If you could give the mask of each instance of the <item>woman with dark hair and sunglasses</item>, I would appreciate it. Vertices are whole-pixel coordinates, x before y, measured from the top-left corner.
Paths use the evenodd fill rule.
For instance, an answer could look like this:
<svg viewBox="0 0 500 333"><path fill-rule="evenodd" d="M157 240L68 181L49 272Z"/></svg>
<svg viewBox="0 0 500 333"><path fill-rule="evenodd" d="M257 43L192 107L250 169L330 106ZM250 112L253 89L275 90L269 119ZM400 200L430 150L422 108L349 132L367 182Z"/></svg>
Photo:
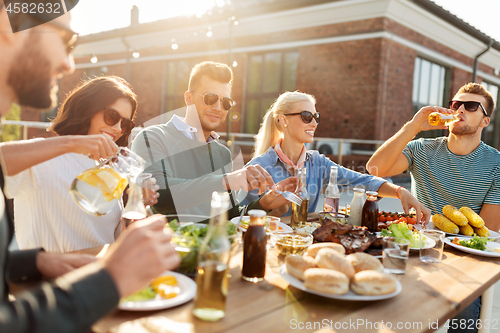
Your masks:
<svg viewBox="0 0 500 333"><path fill-rule="evenodd" d="M428 210L405 189L390 183L384 179L353 171L338 165L322 154L315 150L307 151L304 144L313 142L315 131L319 123L320 115L315 109L316 99L311 95L297 91L283 93L271 106L267 112L256 138L254 157L247 165L260 165L272 176L275 183L295 175L298 167L306 167L306 182L309 199L308 212L315 212L322 187L326 187L329 182L331 166L338 166L338 183L341 190L357 187L364 187L368 190L378 192L380 197L391 197L400 199L403 207L407 213L410 207L416 208L418 222L422 218L428 221L430 217ZM273 211L273 215L290 215L291 202ZM259 197L254 189L248 195L244 202L249 202Z"/></svg>
<svg viewBox="0 0 500 333"><path fill-rule="evenodd" d="M69 191L70 185L78 174L93 167L98 163L95 159L110 154L98 153L82 154L80 150L63 154L6 178L6 196L14 199L15 227L19 249L27 249L43 247L47 252L67 252L112 243L115 238L115 230L120 222L123 205L120 200L112 211L101 217L92 216L80 209L70 196ZM97 137L105 136L112 140L111 145L127 146L129 134L134 126L132 121L137 109L136 95L126 81L118 77L99 77L83 83L72 92L62 104L50 130L62 137L67 137L68 141L77 139L82 146ZM36 139L47 141L52 140Z"/></svg>

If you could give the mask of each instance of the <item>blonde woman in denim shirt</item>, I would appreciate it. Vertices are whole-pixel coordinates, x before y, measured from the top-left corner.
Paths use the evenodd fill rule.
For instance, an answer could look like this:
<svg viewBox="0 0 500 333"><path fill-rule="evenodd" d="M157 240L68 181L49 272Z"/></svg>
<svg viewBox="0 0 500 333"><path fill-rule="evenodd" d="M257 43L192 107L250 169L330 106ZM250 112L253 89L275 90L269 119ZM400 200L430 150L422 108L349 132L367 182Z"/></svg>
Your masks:
<svg viewBox="0 0 500 333"><path fill-rule="evenodd" d="M307 188L309 195L309 205L308 212L315 212L322 187L327 187L329 180L330 168L337 165L324 155L314 150L306 151L305 144L313 141L315 131L319 123L320 117L315 107L316 101L312 95L296 91L283 93L271 106L267 112L257 136L253 158L247 165L259 165L265 168L273 178L275 183L295 175L298 167L305 167L307 171ZM338 183L341 191L358 187L363 187L369 190L378 192L380 197L388 197L399 198L406 214L411 207L416 208L418 220L428 221L430 217L430 211L426 208L408 191L402 187L390 183L383 179L338 166ZM290 203L274 211L273 215L291 215ZM244 202L250 202L258 197L258 192L254 190L249 192Z"/></svg>

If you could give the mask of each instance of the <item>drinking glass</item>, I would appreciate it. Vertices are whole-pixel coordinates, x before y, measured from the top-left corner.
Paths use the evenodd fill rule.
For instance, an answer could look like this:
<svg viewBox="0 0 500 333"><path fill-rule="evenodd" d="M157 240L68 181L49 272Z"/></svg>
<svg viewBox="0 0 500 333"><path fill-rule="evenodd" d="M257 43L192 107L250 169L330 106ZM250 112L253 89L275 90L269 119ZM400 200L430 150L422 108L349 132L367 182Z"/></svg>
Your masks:
<svg viewBox="0 0 500 333"><path fill-rule="evenodd" d="M385 237L383 244L383 264L385 273L396 274L405 274L407 262L408 261L410 244L409 240L401 238Z"/></svg>
<svg viewBox="0 0 500 333"><path fill-rule="evenodd" d="M148 204L154 201L154 192L152 191L155 187L156 186L156 182L153 177L151 173L141 173L137 178L137 183L142 189L143 201L147 204Z"/></svg>
<svg viewBox="0 0 500 333"><path fill-rule="evenodd" d="M444 244L444 240L445 234L443 231L435 230L420 230L420 248L419 252L420 260L425 263L437 263L441 262L443 252Z"/></svg>

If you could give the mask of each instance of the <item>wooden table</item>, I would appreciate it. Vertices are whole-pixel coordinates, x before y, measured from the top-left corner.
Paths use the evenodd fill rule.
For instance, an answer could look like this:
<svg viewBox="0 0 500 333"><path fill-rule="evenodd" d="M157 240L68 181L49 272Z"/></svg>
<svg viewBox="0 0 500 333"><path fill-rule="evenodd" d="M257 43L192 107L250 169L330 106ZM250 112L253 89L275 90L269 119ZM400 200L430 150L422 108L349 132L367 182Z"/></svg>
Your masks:
<svg viewBox="0 0 500 333"><path fill-rule="evenodd" d="M403 291L397 296L388 300L365 302L342 301L325 298L306 293L291 286L278 274L284 258L271 249L267 255L266 281L256 284L246 282L241 279L241 270L242 256L241 249L230 261L231 274L225 318L217 322L211 323L198 320L191 314L193 302L162 311L146 312L135 312L117 311L93 325L93 332L139 333L144 332L274 332L287 332L294 329L304 328L299 331L344 332L432 332L467 306L500 278L500 259L477 256L459 251L446 245L442 262L438 264L424 264L419 261L418 254L411 254L405 275L397 276L403 287ZM96 254L99 249L92 249L84 252ZM143 327L155 327L159 330L148 330ZM382 330L382 321L388 330Z"/></svg>

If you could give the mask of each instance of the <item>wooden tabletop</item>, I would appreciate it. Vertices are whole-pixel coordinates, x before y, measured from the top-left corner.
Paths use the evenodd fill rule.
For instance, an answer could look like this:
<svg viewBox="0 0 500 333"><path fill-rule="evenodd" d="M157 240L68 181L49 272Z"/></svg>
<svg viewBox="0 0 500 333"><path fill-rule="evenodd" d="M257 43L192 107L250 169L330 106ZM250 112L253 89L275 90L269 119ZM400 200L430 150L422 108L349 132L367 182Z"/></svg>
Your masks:
<svg viewBox="0 0 500 333"><path fill-rule="evenodd" d="M344 332L382 332L382 321L389 330L411 332L432 332L467 306L500 278L500 259L477 256L459 251L446 245L442 262L438 264L424 264L419 261L418 252L410 255L406 275L396 276L403 286L402 292L395 297L387 300L363 302L333 300L306 293L289 285L279 274L279 268L283 263L284 258L273 249L268 251L265 281L257 284L246 282L241 279L242 248L230 261L231 273L225 318L217 322L204 322L195 318L191 313L193 305L192 301L177 307L160 311L140 312L117 311L93 325L93 332L139 333L144 332L247 332L251 331L266 332L287 332L294 329L304 328L299 331ZM95 254L101 249L93 249L83 252Z"/></svg>

